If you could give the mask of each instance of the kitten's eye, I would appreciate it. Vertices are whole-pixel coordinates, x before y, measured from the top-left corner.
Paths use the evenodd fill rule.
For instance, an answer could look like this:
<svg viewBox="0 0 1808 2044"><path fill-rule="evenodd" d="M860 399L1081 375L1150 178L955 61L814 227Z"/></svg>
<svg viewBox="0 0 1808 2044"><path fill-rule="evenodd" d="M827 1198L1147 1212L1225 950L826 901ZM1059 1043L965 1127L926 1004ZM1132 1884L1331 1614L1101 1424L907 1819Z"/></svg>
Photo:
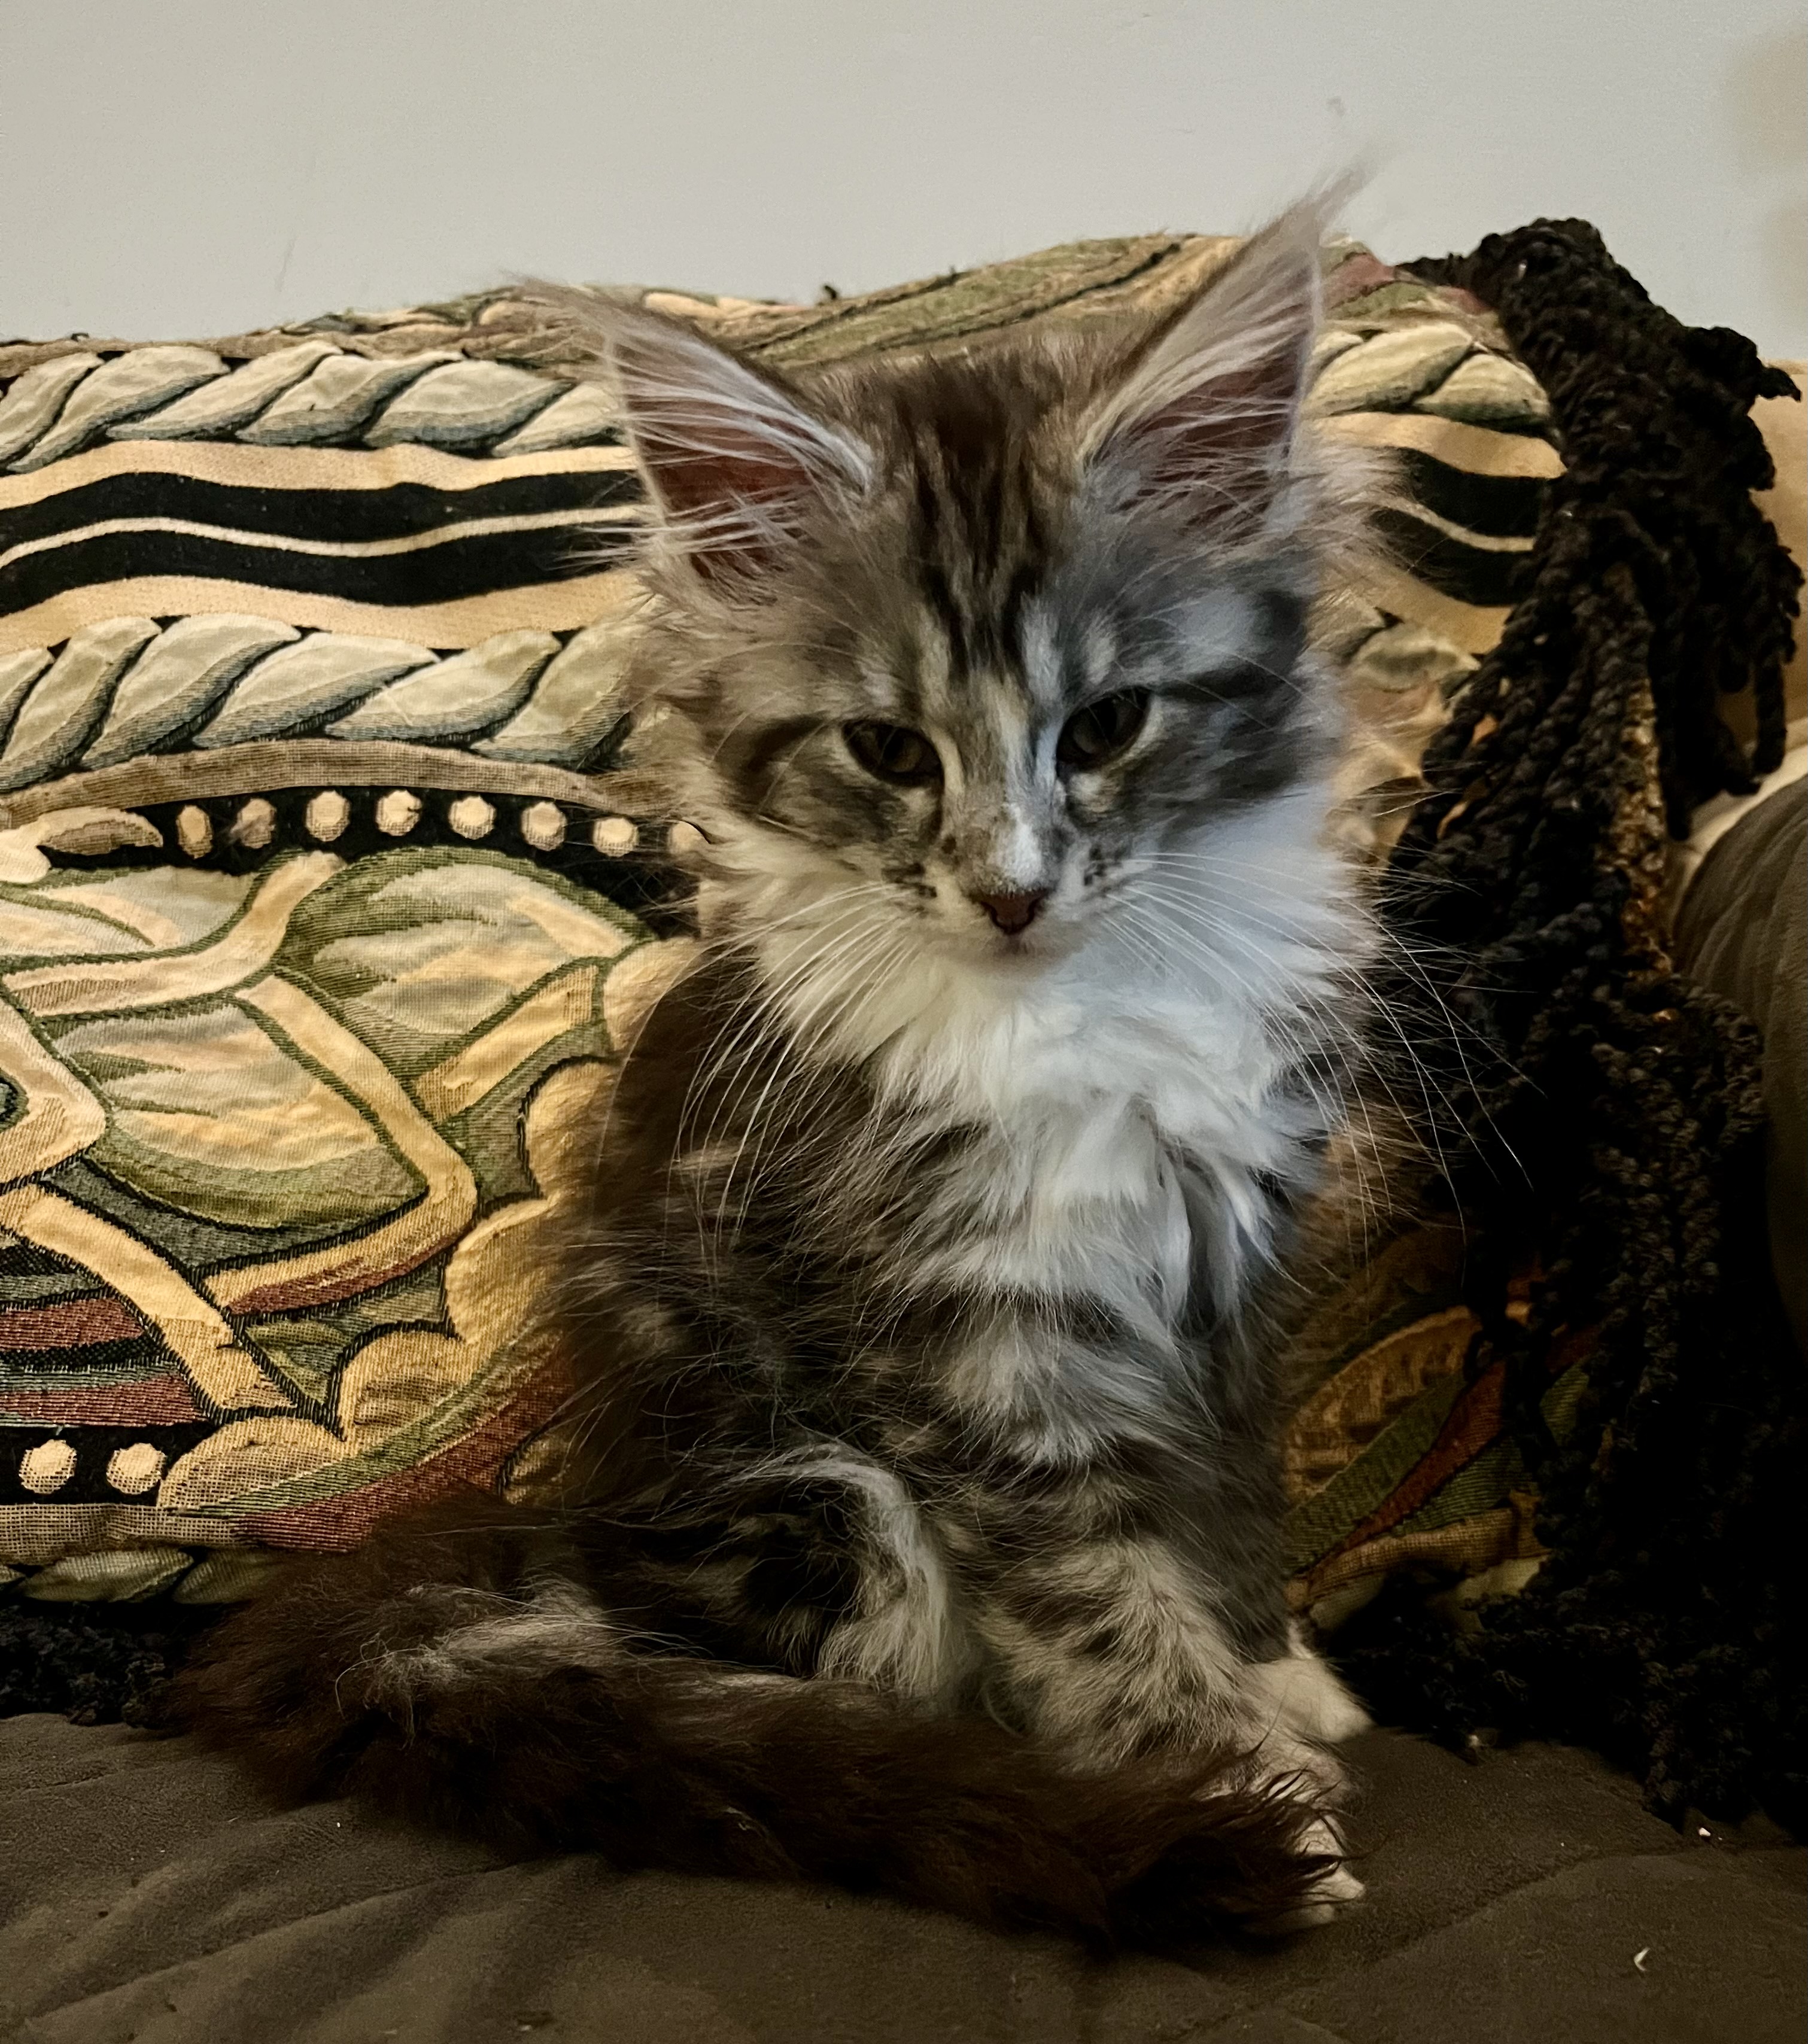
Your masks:
<svg viewBox="0 0 1808 2044"><path fill-rule="evenodd" d="M910 728L864 720L844 726L843 735L850 752L861 766L879 779L900 785L924 785L941 778L941 760L930 741L922 734Z"/></svg>
<svg viewBox="0 0 1808 2044"><path fill-rule="evenodd" d="M1083 770L1096 768L1129 746L1142 728L1147 717L1149 697L1147 690L1129 688L1101 698L1075 713L1064 726L1056 745L1056 758L1062 765Z"/></svg>

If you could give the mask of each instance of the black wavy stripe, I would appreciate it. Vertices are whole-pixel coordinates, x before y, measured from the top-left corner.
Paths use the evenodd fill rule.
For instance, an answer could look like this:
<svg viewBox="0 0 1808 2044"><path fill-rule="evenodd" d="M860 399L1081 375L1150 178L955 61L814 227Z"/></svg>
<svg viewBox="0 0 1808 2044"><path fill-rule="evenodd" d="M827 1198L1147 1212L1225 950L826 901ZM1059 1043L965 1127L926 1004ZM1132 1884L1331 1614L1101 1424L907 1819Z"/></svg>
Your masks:
<svg viewBox="0 0 1808 2044"><path fill-rule="evenodd" d="M13 563L0 572L0 616L25 610L64 592L141 576L210 578L245 585L245 609L256 611L259 588L331 597L379 606L422 607L499 590L555 582L604 566L634 544L633 528L602 524L593 528L553 527L447 540L401 554L359 557L310 554L192 535L152 531L98 536Z"/></svg>
<svg viewBox="0 0 1808 2044"><path fill-rule="evenodd" d="M1399 567L1441 594L1468 605L1489 608L1511 607L1530 587L1533 556L1529 551L1498 551L1469 546L1406 513L1387 510L1378 515L1379 533Z"/></svg>
<svg viewBox="0 0 1808 2044"><path fill-rule="evenodd" d="M162 471L137 471L97 479L29 504L0 509L0 551L113 518L165 517L276 536L358 542L412 536L471 520L640 501L644 494L637 471L625 470L534 474L454 490L404 482L376 490L273 488L190 477ZM1394 454L1417 501L1441 517L1489 536L1533 536L1550 485L1544 478L1475 474L1417 448L1404 448Z"/></svg>
<svg viewBox="0 0 1808 2044"><path fill-rule="evenodd" d="M133 471L74 486L30 504L0 509L0 550L118 518L168 517L280 536L357 542L410 536L471 520L617 505L639 501L644 494L637 473L631 469L532 474L456 490L405 482L380 489L272 488L198 478L163 471Z"/></svg>
<svg viewBox="0 0 1808 2044"><path fill-rule="evenodd" d="M0 569L0 615L12 614L71 589L133 576L192 574L246 583L249 592L260 586L383 605L416 606L564 578L632 544L632 530L604 525L595 528L550 528L447 540L407 554L359 559L243 545L232 540L146 531L79 538ZM99 478L31 505L0 510L0 550L121 517L169 517L283 537L359 543L421 536L471 520L617 506L641 500L639 475L626 471L542 473L452 491L408 482L377 490L271 489L202 480L154 470ZM1550 486L1543 478L1475 475L1414 448L1396 453L1413 498L1433 513L1486 537L1534 537ZM1515 601L1522 586L1514 557L1473 548L1400 513L1382 521L1405 564L1444 593L1491 607Z"/></svg>
<svg viewBox="0 0 1808 2044"><path fill-rule="evenodd" d="M1477 475L1418 449L1405 448L1393 453L1414 501L1438 516L1488 537L1535 537L1550 489L1549 480L1540 477Z"/></svg>
<svg viewBox="0 0 1808 2044"><path fill-rule="evenodd" d="M130 1370L140 1376L181 1374L180 1362L155 1332L148 1331L137 1335L53 1348L9 1349L0 1339L0 1362L11 1374L11 1380L0 1388L0 1412L4 1410L7 1396L52 1392L65 1388L70 1377L87 1381L94 1372ZM6 1312L73 1304L71 1299L47 1298L41 1300L5 1301ZM13 1423L0 1424L0 1442L6 1440ZM93 1295L75 1294L77 1300Z"/></svg>

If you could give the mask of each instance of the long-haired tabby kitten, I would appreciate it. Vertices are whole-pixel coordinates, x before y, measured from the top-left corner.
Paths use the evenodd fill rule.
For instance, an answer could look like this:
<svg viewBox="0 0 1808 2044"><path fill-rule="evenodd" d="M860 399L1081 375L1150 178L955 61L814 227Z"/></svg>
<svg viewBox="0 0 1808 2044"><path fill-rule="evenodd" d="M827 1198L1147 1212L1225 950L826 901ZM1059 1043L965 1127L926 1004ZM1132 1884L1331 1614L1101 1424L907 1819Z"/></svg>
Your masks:
<svg viewBox="0 0 1808 2044"><path fill-rule="evenodd" d="M699 851L702 962L654 1009L614 1094L568 1304L586 1443L555 1509L475 1500L385 1529L357 1555L298 1565L222 1630L184 1688L188 1717L290 1794L349 1791L509 1841L601 1850L627 1862L871 1886L984 1919L1166 1941L1229 1918L1267 1926L1318 1920L1361 1891L1344 1863L1331 1742L1364 1721L1331 1673L1291 1633L1283 1598L1277 1438L1287 1322L1316 1253L1308 1237L1343 1124L1369 928L1351 872L1327 840L1338 720L1333 678L1307 646L1306 612L1352 523L1350 482L1298 421L1318 306L1321 217L1305 208L1256 238L1187 304L1144 322L783 380L672 323L568 293L563 306L610 360L657 510L643 679Z"/></svg>

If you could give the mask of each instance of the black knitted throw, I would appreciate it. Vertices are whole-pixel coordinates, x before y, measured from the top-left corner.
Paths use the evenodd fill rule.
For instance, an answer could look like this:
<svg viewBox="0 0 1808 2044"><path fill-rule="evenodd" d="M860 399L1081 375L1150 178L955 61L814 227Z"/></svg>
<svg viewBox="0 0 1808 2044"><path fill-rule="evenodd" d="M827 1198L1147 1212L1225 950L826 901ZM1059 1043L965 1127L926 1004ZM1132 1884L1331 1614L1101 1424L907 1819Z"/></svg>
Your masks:
<svg viewBox="0 0 1808 2044"><path fill-rule="evenodd" d="M1749 1024L1672 971L1656 910L1665 834L1686 835L1693 805L1721 790L1748 793L1783 750L1783 677L1802 578L1750 496L1775 478L1750 406L1795 388L1733 332L1687 328L1654 305L1584 221L1543 221L1414 271L1483 298L1551 398L1567 459L1534 554L1534 580L1494 652L1468 681L1426 762L1433 792L1411 819L1390 868L1387 914L1402 938L1459 962L1444 996L1479 1054L1449 1062L1437 1135L1474 1239L1469 1299L1487 1331L1473 1365L1506 1359L1508 1421L1543 1499L1539 1530L1552 1554L1522 1597L1489 1608L1479 1631L1456 1636L1400 1581L1339 1642L1346 1666L1383 1716L1447 1736L1492 1729L1595 1745L1642 1773L1652 1805L1677 1819L1691 1804L1736 1818L1756 1803L1798 1827L1805 1805L1798 1502L1804 1489L1803 1372L1779 1321L1752 1199L1760 1047ZM1560 1444L1539 1412L1558 1340L1592 1327L1598 1331L1581 1420ZM1720 697L1748 689L1755 698L1758 743L1749 761L1720 717ZM1437 1018L1406 982L1396 993L1418 1041L1437 1041ZM1507 1275L1529 1277L1531 1311L1508 1312Z"/></svg>
<svg viewBox="0 0 1808 2044"><path fill-rule="evenodd" d="M0 1718L34 1712L61 1715L75 1723L153 1724L159 1719L166 1680L179 1666L191 1639L219 1615L217 1607L179 1604L163 1597L143 1603L37 1603L13 1600L0 1606Z"/></svg>

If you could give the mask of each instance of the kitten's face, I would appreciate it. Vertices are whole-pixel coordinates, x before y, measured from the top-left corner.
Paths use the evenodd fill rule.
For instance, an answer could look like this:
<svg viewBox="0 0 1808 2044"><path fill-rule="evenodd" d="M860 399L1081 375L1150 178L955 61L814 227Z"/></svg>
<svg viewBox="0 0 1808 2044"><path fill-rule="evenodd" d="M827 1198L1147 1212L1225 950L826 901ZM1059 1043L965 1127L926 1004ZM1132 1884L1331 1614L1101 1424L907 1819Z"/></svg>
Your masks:
<svg viewBox="0 0 1808 2044"><path fill-rule="evenodd" d="M1031 974L1110 934L1128 954L1159 952L1189 898L1233 890L1250 822L1318 774L1332 719L1303 647L1318 558L1318 494L1294 433L1317 302L1317 223L1288 221L1261 239L1192 303L1139 333L1006 345L961 358L837 371L800 386L783 383L682 329L629 313L608 330L630 427L660 513L651 567L666 603L648 665L679 737L686 811L705 832L715 892L750 929L792 925L814 945L900 970L929 957Z"/></svg>
<svg viewBox="0 0 1808 2044"><path fill-rule="evenodd" d="M860 527L819 535L807 563L775 579L759 619L717 639L710 687L691 710L710 834L738 869L762 871L801 903L844 897L849 926L1018 970L1069 954L1113 916L1152 936L1160 906L1252 805L1292 786L1318 762L1324 720L1302 669L1306 590L1297 553L1220 567L1099 509L1030 464L994 474L992 501L979 505L987 478L948 472L944 459L895 474Z"/></svg>

